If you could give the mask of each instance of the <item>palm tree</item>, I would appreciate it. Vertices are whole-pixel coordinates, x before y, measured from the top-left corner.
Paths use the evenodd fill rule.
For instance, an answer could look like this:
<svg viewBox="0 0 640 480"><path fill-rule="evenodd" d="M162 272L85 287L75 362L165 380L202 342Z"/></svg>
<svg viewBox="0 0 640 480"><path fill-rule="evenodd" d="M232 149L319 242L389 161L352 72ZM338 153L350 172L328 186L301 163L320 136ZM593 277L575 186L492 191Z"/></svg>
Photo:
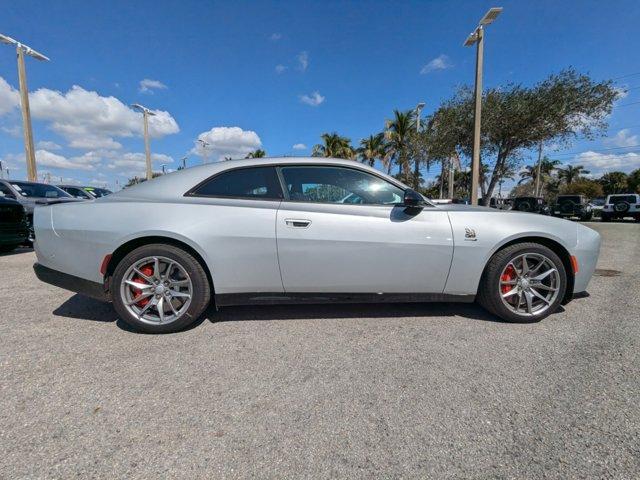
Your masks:
<svg viewBox="0 0 640 480"><path fill-rule="evenodd" d="M387 122L385 136L388 143L391 156L399 166L406 181L410 178L409 165L408 150L410 135L414 125L414 114L412 110L402 112L398 110L394 110L394 119ZM390 173L391 164L388 165L388 173Z"/></svg>
<svg viewBox="0 0 640 480"><path fill-rule="evenodd" d="M357 150L361 160L363 163L367 163L371 166L374 166L376 158L384 162L387 155L387 148L384 137L384 133L379 133L375 135L371 135L367 138L360 140L360 146Z"/></svg>
<svg viewBox="0 0 640 480"><path fill-rule="evenodd" d="M335 132L332 133L325 133L321 135L323 142L324 143L315 145L312 150L312 156L321 157L334 158L353 159L355 156L355 151L351 145L351 141L349 138L341 136Z"/></svg>
<svg viewBox="0 0 640 480"><path fill-rule="evenodd" d="M568 165L564 168L558 169L558 177L568 185L579 179L582 175L591 173L589 171L584 169L582 165L571 166L573 165Z"/></svg>
<svg viewBox="0 0 640 480"><path fill-rule="evenodd" d="M248 153L245 158L262 158L266 157L266 151L265 151L261 149L257 149L257 150Z"/></svg>

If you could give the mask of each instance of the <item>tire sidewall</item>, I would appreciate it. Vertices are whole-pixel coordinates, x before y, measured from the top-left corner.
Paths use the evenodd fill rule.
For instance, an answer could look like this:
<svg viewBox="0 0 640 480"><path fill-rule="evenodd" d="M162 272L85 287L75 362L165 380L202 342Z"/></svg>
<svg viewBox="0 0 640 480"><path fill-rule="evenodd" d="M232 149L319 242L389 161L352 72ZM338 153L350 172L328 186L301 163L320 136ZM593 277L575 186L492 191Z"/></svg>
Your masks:
<svg viewBox="0 0 640 480"><path fill-rule="evenodd" d="M568 281L567 273L564 264L557 254L546 246L535 244L515 244L502 251L507 255L496 256L501 252L493 256L483 278L481 288L486 289L483 293L486 299L484 303L488 303L487 308L504 320L517 323L533 323L541 320L556 311L563 301L566 292ZM509 262L523 253L542 254L552 262L560 274L560 289L556 298L549 308L540 314L529 316L518 315L507 308L502 301L501 293L498 287L500 275Z"/></svg>
<svg viewBox="0 0 640 480"><path fill-rule="evenodd" d="M115 309L121 319L136 330L147 333L168 333L182 330L196 322L208 305L210 297L210 290L207 278L201 265L192 255L177 247L170 245L154 244L137 248L125 256L118 264L114 271L111 282L111 297ZM150 324L141 321L128 311L122 300L120 292L122 280L127 270L131 265L144 258L152 256L159 256L168 258L180 264L188 274L191 280L193 290L191 304L185 313L178 319L170 323L159 325Z"/></svg>

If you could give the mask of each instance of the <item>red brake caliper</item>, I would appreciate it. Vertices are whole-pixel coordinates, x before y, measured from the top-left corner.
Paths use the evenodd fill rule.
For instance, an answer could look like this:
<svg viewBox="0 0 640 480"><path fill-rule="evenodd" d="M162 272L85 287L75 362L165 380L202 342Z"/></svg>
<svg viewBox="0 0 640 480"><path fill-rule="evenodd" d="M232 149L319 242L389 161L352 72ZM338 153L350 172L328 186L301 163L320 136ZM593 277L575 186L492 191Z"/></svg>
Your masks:
<svg viewBox="0 0 640 480"><path fill-rule="evenodd" d="M146 265L139 269L143 274L149 277L153 276L154 270L151 265ZM139 307L143 307L147 305L150 300L150 297L145 297L136 303ZM145 283L143 284L149 283L145 279L139 276L135 276L132 280L138 283ZM142 294L142 290L132 287L133 293L135 294L134 299Z"/></svg>
<svg viewBox="0 0 640 480"><path fill-rule="evenodd" d="M506 282L515 280L517 276L514 267L510 264L505 270L501 277L501 282ZM504 284L506 285L501 285L501 290L502 294L505 294L512 290L515 287L512 285L508 285Z"/></svg>

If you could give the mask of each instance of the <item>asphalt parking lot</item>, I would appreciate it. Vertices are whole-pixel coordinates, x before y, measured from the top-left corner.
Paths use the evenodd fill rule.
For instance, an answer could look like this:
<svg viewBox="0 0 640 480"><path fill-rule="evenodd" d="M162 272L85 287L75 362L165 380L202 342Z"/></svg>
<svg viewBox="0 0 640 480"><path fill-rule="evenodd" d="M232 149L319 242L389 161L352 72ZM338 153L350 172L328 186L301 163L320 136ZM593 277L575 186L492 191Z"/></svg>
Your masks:
<svg viewBox="0 0 640 480"><path fill-rule="evenodd" d="M375 478L639 478L640 464L640 224L591 224L604 238L599 267L605 271L593 278L588 297L574 300L562 312L534 325L501 324L475 305L420 304L247 307L211 311L203 323L184 333L159 336L138 334L127 330L117 319L111 306L38 282L30 268L36 257L29 249L0 257L0 478L247 478Z"/></svg>

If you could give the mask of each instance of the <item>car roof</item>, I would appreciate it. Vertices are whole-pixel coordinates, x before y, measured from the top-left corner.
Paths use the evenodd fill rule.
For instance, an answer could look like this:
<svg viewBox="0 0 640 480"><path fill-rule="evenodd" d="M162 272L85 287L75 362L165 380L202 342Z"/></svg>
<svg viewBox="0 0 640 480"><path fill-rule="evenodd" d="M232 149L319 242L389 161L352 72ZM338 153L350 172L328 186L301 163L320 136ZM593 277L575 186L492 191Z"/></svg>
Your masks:
<svg viewBox="0 0 640 480"><path fill-rule="evenodd" d="M402 188L409 188L397 180L370 166L351 160L320 157L267 157L221 161L204 165L192 167L163 175L116 192L106 197L102 197L97 201L123 201L129 199L165 199L183 197L186 192L203 181L218 173L237 168L277 165L329 165L355 168L373 173Z"/></svg>

